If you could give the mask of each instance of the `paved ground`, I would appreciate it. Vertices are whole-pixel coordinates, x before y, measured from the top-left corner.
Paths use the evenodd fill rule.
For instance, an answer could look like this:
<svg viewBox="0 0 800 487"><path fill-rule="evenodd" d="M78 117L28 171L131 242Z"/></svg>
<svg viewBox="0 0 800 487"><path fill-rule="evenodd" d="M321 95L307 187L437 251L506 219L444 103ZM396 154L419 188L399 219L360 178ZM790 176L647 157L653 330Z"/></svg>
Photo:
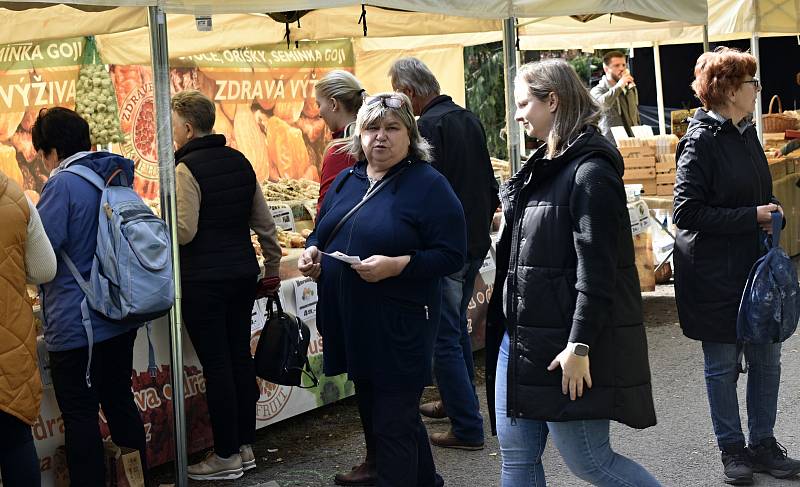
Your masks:
<svg viewBox="0 0 800 487"><path fill-rule="evenodd" d="M709 418L702 371L702 358L699 344L682 336L678 325L672 286L660 286L656 292L644 294L645 318L648 328L651 368L653 372L654 392L659 425L640 432L617 424L612 424L612 446L643 464L666 486L708 486L725 485L720 481L721 465ZM257 470L234 482L217 482L217 486L248 486L305 487L330 486L335 472L345 470L360 462L365 451L354 399L351 398L259 431L255 450L259 462ZM484 451L468 452L434 448L435 462L447 485L457 487L499 487L500 457L496 437L488 437ZM800 339L797 334L784 344L782 378L776 431L778 438L795 458L800 456ZM586 486L571 475L550 442L543 460L549 486ZM757 473L756 486L800 486L800 479L779 481ZM483 384L483 355L478 353L479 395L485 416L485 388ZM447 421L428 421L428 431L447 431ZM170 481L170 470L162 468L160 478L164 482ZM740 380L740 400L744 412L744 380ZM426 396L435 397L435 391L427 391ZM191 485L209 485L197 482Z"/></svg>

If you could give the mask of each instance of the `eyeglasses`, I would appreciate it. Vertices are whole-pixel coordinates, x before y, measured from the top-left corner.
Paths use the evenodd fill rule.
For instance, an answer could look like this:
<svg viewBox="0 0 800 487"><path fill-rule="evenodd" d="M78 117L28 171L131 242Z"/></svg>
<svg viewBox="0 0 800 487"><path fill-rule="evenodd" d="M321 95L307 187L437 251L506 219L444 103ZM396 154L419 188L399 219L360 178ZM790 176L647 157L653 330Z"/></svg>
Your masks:
<svg viewBox="0 0 800 487"><path fill-rule="evenodd" d="M750 80L743 81L745 82L743 83L751 83L753 84L755 89L758 90L761 88L761 83L759 79L759 78L754 77Z"/></svg>
<svg viewBox="0 0 800 487"><path fill-rule="evenodd" d="M382 103L384 107L389 108L398 109L402 107L404 103L404 101L400 96L393 94L389 95L384 95L372 96L366 97L365 101L366 105L371 105L380 102Z"/></svg>

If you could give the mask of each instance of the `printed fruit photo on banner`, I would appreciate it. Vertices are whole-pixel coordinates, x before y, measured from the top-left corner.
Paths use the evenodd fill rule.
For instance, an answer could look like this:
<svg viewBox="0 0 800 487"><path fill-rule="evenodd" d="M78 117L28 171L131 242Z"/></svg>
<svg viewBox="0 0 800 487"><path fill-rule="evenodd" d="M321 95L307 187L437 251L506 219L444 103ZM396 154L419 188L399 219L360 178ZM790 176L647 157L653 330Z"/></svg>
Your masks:
<svg viewBox="0 0 800 487"><path fill-rule="evenodd" d="M322 69L293 69L257 70L235 67L212 68L179 67L170 69L171 94L190 89L197 89L215 101L216 113L214 132L225 135L229 146L242 152L252 164L259 182L287 179L305 179L318 182L324 150L331 136L320 116L313 89L316 79L325 74ZM112 66L110 70L120 108L120 126L127 139L119 145L120 152L136 162L136 190L146 199L158 199L158 167L151 69L144 66ZM233 82L248 86L295 82L301 83L303 88L270 93L256 92L261 98L249 97L252 92L231 87Z"/></svg>
<svg viewBox="0 0 800 487"><path fill-rule="evenodd" d="M355 393L353 382L348 380L347 373L332 377L325 376L323 373L323 356L320 352L319 354L309 356L309 363L311 369L319 380L319 385L315 388L307 389L314 393L316 397L318 407L338 401ZM309 387L313 385L310 379L304 374L302 377L302 383L303 387Z"/></svg>

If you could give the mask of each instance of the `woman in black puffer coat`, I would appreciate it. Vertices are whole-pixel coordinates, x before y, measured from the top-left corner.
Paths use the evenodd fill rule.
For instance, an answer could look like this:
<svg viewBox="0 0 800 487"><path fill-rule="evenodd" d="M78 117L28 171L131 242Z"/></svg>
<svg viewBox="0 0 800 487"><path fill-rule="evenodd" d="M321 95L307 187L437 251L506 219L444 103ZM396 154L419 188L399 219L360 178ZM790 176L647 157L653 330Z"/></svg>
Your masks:
<svg viewBox="0 0 800 487"><path fill-rule="evenodd" d="M598 132L599 109L568 63L558 59L523 65L514 84L518 118L530 136L546 141L501 190L505 226L498 247L498 267L487 332L487 379L490 405L496 405L496 425L503 457L502 486L545 485L541 456L549 432L572 473L595 485L648 487L661 485L643 467L611 450L608 436L610 419L640 429L656 424L652 398L646 336L642 321L641 297L622 176L624 163L618 151Z"/></svg>

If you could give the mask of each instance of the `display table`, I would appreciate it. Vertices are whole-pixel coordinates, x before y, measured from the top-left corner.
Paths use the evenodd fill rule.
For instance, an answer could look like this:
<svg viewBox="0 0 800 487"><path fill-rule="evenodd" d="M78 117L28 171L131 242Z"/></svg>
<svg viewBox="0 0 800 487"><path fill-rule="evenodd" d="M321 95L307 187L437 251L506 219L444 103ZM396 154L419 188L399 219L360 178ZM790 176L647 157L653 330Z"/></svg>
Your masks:
<svg viewBox="0 0 800 487"><path fill-rule="evenodd" d="M773 194L780 202L786 218L786 226L781 235L781 245L790 256L800 255L800 189L796 185L800 177L800 157L792 157L770 161L770 169L773 179ZM650 209L660 209L668 211L671 215L673 211L673 198L666 196L643 196L642 198L647 204Z"/></svg>
<svg viewBox="0 0 800 487"><path fill-rule="evenodd" d="M260 396L256 405L257 429L354 394L353 385L343 376L327 377L322 374L323 341L316 327L316 284L309 279L302 277L297 270L297 261L303 249L289 249L289 255L283 257L280 268L282 302L285 311L303 317L310 330L309 361L320 382L317 387L307 388L280 386L259 380ZM148 462L151 467L171 461L174 454L172 390L170 379L169 319L165 317L152 322L152 340L155 348L158 370L155 379L148 374L147 334L141 329L137 337L134 350L133 388L135 399L144 423L148 445ZM42 336L38 340L39 365L44 389L40 414L32 429L40 462L43 486L53 485L53 456L57 447L64 444L64 427L52 387L48 358ZM183 339L185 407L188 450L192 453L211 446L213 442L205 398L205 383L200 364L190 340L184 329ZM495 276L495 253L493 244L476 279L474 294L468 308L468 325L474 349L484 347L485 322ZM251 350L254 351L264 325L266 299L255 302L251 319ZM101 417L101 430L106 437L109 431L105 420Z"/></svg>

